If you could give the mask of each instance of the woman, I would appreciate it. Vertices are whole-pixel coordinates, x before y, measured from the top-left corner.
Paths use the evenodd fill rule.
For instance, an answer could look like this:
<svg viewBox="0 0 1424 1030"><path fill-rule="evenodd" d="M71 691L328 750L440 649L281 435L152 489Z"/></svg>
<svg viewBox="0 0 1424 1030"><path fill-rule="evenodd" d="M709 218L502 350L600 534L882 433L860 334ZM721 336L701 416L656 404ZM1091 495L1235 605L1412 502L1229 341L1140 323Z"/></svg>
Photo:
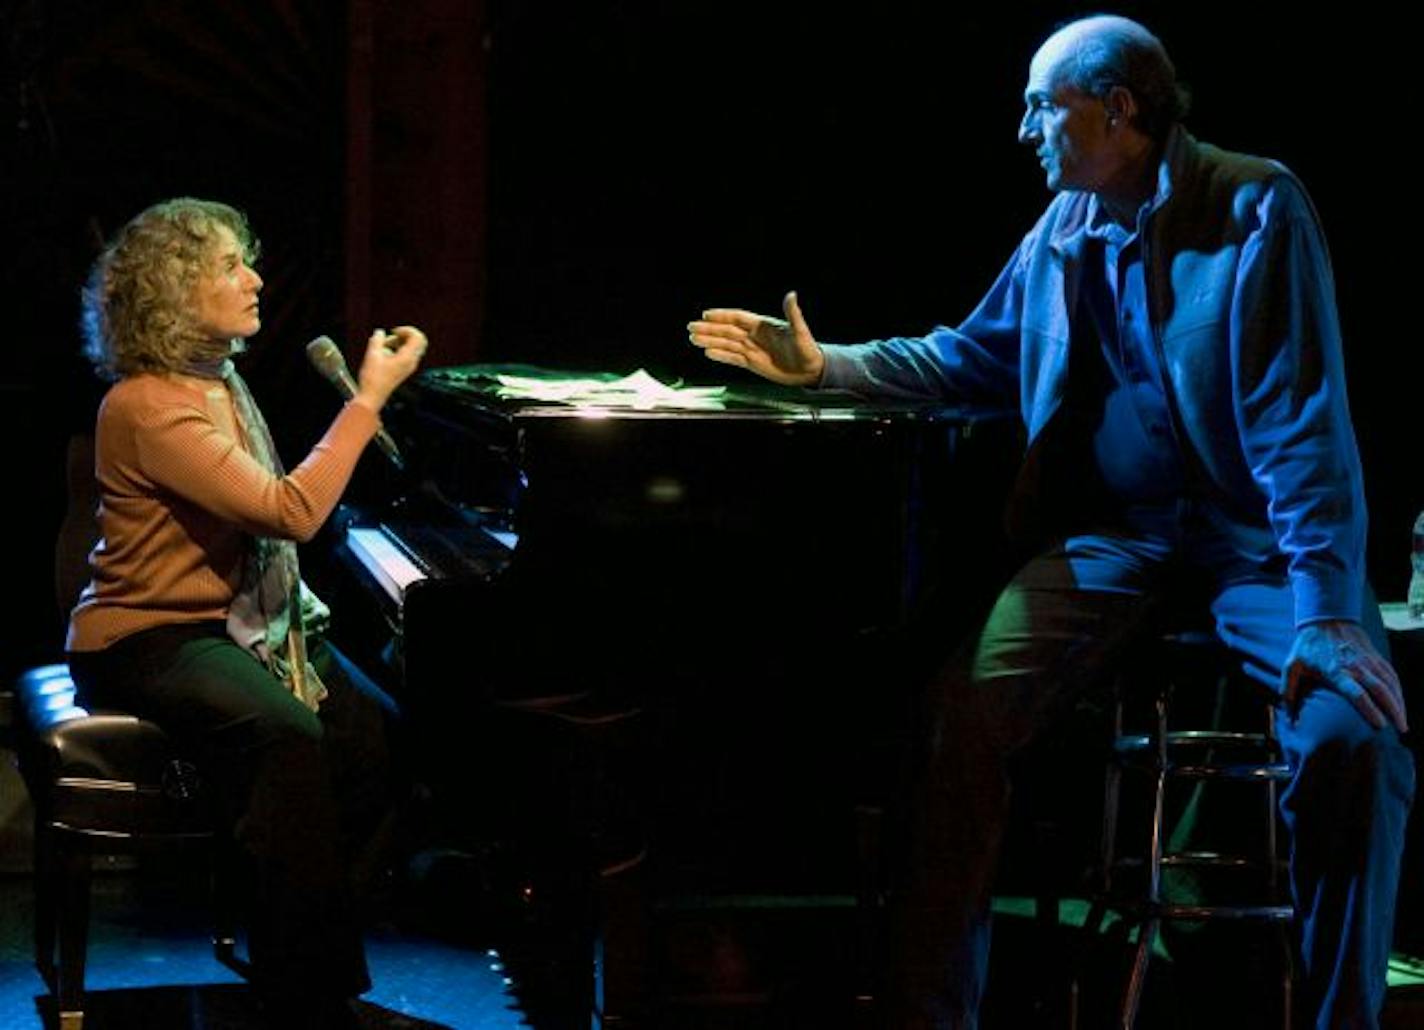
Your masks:
<svg viewBox="0 0 1424 1030"><path fill-rule="evenodd" d="M92 578L72 613L67 642L71 671L85 702L124 708L156 721L194 751L255 874L248 938L254 984L274 1025L346 1026L353 1017L347 1001L370 986L343 858L337 794L359 793L368 813L381 808L380 786L360 781L384 761L380 708L361 689L363 678L311 632L326 610L299 582L294 542L309 540L334 509L391 393L414 372L426 348L426 337L413 326L372 333L360 368L357 391L301 465L284 475L263 420L230 360L260 325L255 241L241 213L220 203L183 198L155 204L124 227L95 263L83 300L88 354L102 372L116 379L99 408L95 444L102 538L90 557Z"/></svg>

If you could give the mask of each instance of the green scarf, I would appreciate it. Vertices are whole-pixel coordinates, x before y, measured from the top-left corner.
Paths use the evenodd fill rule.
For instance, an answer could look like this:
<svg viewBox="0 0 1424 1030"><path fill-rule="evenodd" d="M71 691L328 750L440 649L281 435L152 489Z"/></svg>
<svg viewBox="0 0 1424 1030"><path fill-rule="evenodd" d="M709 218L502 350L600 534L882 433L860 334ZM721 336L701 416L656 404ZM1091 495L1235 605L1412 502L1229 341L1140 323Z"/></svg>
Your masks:
<svg viewBox="0 0 1424 1030"><path fill-rule="evenodd" d="M314 712L328 693L307 657L306 636L321 633L329 619L329 610L300 580L296 545L293 541L268 537L252 537L244 558L242 582L229 608L226 630L238 644L256 656L304 704ZM222 380L229 387L246 450L270 473L278 478L285 474L266 422L230 358L214 362L192 362L183 371L198 377Z"/></svg>

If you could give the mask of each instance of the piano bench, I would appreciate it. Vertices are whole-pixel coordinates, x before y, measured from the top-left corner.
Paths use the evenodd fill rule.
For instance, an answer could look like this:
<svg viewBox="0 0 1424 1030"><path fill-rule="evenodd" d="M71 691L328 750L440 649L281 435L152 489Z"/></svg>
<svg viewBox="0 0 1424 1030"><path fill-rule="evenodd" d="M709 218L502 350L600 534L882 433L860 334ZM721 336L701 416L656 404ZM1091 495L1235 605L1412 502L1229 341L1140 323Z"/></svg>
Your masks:
<svg viewBox="0 0 1424 1030"><path fill-rule="evenodd" d="M91 876L94 856L130 856L161 848L196 845L212 852L220 878L226 877L231 848L212 848L219 839L197 768L177 751L169 737L155 724L122 711L87 711L76 703L74 684L65 665L53 664L27 670L18 677L14 691L14 732L20 770L31 797L34 812L35 964L54 997L60 1030L77 1030L82 1026ZM214 950L219 961L245 977L248 965L234 954L234 917L223 903L225 891L215 891Z"/></svg>
<svg viewBox="0 0 1424 1030"><path fill-rule="evenodd" d="M583 849L592 869L614 867L636 859L644 848L639 793L645 771L640 764L642 713L638 707L607 703L592 695L572 695L564 697L498 702L494 706L496 724L507 769L517 772L525 789L542 797L537 824L526 829L551 831L569 837L561 846Z"/></svg>
<svg viewBox="0 0 1424 1030"><path fill-rule="evenodd" d="M543 908L538 920L566 953L555 958L569 970L564 1003L569 1024L611 1028L637 1022L645 1003L647 948L646 898L641 881L646 853L645 813L641 793L648 777L643 760L643 712L637 707L610 702L591 693L495 703L494 719L505 773L516 778L524 793L514 832L530 847L527 896Z"/></svg>

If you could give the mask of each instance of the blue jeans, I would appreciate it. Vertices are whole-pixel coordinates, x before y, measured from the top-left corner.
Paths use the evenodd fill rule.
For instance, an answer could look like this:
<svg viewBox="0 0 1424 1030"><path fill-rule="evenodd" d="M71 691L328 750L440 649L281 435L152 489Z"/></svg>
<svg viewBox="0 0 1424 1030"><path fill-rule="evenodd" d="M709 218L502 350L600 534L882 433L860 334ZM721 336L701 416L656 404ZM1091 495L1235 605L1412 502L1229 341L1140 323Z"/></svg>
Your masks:
<svg viewBox="0 0 1424 1030"><path fill-rule="evenodd" d="M910 870L902 895L896 1026L975 1028L988 965L991 888L1009 805L1009 761L1088 691L1101 686L1127 645L1156 626L1161 607L1169 598L1200 597L1218 635L1248 675L1279 692L1283 665L1294 638L1292 593L1282 569L1245 560L1208 528L1189 529L1172 517L1141 531L1106 531L1070 537L1029 561L1001 593L982 629L950 663L936 688L925 773L917 787ZM1295 775L1281 798L1281 811L1291 836L1290 877L1303 938L1302 1001L1318 1027L1375 1028L1382 1005L1406 819L1414 788L1413 758L1393 728L1374 730L1343 697L1324 689L1309 693L1294 710L1276 706L1277 731ZM1376 608L1360 616L1383 653L1387 653Z"/></svg>

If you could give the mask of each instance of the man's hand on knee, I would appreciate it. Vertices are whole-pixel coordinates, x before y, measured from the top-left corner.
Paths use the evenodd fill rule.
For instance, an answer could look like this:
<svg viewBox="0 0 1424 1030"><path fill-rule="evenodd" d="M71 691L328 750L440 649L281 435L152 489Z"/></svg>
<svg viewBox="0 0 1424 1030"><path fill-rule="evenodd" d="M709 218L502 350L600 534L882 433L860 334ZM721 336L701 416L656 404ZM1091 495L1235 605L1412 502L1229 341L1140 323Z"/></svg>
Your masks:
<svg viewBox="0 0 1424 1030"><path fill-rule="evenodd" d="M1325 620L1304 625L1299 628L1285 668L1285 698L1290 706L1298 705L1311 689L1330 688L1348 699L1372 726L1382 729L1388 722L1402 733L1408 729L1402 688L1396 672L1357 623L1345 620Z"/></svg>

